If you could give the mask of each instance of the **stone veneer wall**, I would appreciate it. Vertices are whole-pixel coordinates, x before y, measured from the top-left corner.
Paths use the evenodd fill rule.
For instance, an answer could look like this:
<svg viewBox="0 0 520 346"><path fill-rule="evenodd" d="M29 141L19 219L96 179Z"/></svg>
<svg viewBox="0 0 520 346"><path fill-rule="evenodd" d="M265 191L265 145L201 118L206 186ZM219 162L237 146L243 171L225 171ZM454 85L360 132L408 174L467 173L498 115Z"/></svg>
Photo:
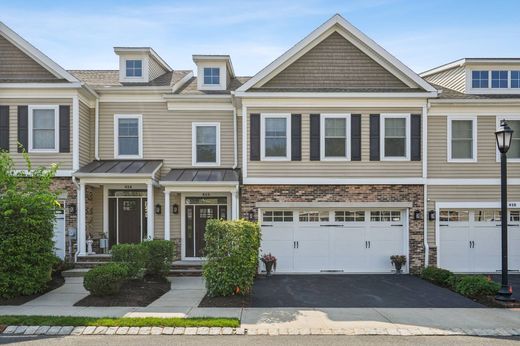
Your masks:
<svg viewBox="0 0 520 346"><path fill-rule="evenodd" d="M70 228L74 228L77 229L77 213L71 214L68 207L71 205L77 205L77 191L75 186L70 177L58 177L53 179L53 182L51 188L52 189L60 194L60 200L65 200L65 223L66 241L65 245L66 249L66 260L71 261L73 260L74 254L76 247L76 240L74 237L72 240L72 248L70 247L68 234L67 230Z"/></svg>
<svg viewBox="0 0 520 346"><path fill-rule="evenodd" d="M410 210L409 221L409 245L410 253L409 257L410 269L411 273L418 273L424 266L424 196L424 190L422 185L242 185L240 194L241 208L241 215L246 215L249 211L254 210L255 219L258 219L258 211L256 207L256 202L277 202L281 203L288 202L412 202L413 206ZM421 210L421 220L413 220L413 214L414 210Z"/></svg>

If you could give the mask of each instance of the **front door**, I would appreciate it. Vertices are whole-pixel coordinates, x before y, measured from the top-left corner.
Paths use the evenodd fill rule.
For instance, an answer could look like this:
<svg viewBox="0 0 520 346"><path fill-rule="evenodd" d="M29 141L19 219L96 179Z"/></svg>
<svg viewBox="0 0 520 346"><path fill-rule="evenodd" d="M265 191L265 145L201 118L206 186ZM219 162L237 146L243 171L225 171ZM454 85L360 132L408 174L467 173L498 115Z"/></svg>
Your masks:
<svg viewBox="0 0 520 346"><path fill-rule="evenodd" d="M142 238L141 232L142 212L142 207L141 198L118 198L118 235L119 243L140 243Z"/></svg>

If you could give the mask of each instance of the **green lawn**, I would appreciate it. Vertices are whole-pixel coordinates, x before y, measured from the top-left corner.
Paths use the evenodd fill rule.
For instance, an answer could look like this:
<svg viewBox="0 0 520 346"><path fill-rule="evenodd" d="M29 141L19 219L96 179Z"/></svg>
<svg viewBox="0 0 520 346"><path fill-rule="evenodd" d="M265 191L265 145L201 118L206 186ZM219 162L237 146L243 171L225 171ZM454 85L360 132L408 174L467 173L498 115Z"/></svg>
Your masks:
<svg viewBox="0 0 520 346"><path fill-rule="evenodd" d="M32 325L51 326L104 326L113 327L117 326L134 327L156 326L159 327L239 327L240 323L239 319L233 318L157 318L153 317L135 318L108 318L84 317L62 316L0 316L0 325L23 325L28 326Z"/></svg>

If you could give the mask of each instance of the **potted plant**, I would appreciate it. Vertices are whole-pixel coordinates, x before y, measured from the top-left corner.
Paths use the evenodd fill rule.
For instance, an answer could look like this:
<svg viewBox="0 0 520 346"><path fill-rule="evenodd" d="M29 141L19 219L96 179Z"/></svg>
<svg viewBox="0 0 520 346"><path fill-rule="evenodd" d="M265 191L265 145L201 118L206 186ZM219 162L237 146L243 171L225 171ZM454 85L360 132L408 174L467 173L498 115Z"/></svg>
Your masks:
<svg viewBox="0 0 520 346"><path fill-rule="evenodd" d="M394 255L390 257L390 259L392 264L395 268L396 269L396 273L398 274L402 272L402 266L406 264L406 256L402 255Z"/></svg>
<svg viewBox="0 0 520 346"><path fill-rule="evenodd" d="M274 270L272 269L276 270L276 265L277 261L276 257L271 254L272 253L267 253L269 254L265 254L259 259L264 263L266 270L266 276L271 276L271 272Z"/></svg>

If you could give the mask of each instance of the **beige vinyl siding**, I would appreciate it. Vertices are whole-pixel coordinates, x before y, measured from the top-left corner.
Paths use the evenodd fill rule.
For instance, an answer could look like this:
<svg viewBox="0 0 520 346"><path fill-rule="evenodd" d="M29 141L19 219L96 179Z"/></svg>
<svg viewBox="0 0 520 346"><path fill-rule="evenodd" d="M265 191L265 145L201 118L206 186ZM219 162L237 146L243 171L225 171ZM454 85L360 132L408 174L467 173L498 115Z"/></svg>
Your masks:
<svg viewBox="0 0 520 346"><path fill-rule="evenodd" d="M428 119L428 178L500 178L500 169L496 154L496 145L494 133L496 130L496 116L477 116L477 162L460 163L447 161L448 155L447 148L448 144L448 121L446 116L430 116ZM509 162L508 167L509 168L508 175L511 178L520 178L520 163L516 162Z"/></svg>
<svg viewBox="0 0 520 346"><path fill-rule="evenodd" d="M149 79L150 81L162 75L166 72L154 59L150 57L149 60Z"/></svg>
<svg viewBox="0 0 520 346"><path fill-rule="evenodd" d="M329 36L283 70L260 88L396 88L405 89L409 87L338 33L334 32Z"/></svg>
<svg viewBox="0 0 520 346"><path fill-rule="evenodd" d="M90 108L89 120L90 134L89 146L90 154L89 160L92 161L95 159L95 138L96 134L95 123L95 108Z"/></svg>
<svg viewBox="0 0 520 346"><path fill-rule="evenodd" d="M233 115L231 111L180 112L167 110L166 103L100 103L100 126L99 153L101 159L114 159L114 114L142 114L143 128L143 159L160 159L164 161L161 173L165 174L172 168L187 168L192 167L192 122L220 122L221 142L221 167L232 167L234 162L233 157Z"/></svg>
<svg viewBox="0 0 520 346"><path fill-rule="evenodd" d="M369 115L376 113L391 113L380 110L359 110L355 109L343 110L336 109L318 110L258 110L252 109L250 113L283 113L302 114L302 161L250 161L250 134L250 121L248 121L247 131L248 145L247 153L248 161L247 173L250 178L278 177L320 178L324 177L339 178L397 178L422 177L422 161L370 161L369 128ZM310 161L310 114L340 113L362 114L361 153L362 161ZM419 109L407 109L406 113L417 114L421 113Z"/></svg>
<svg viewBox="0 0 520 346"><path fill-rule="evenodd" d="M469 186L454 185L446 186L428 185L428 210L435 210L435 202L442 202L500 202L500 185L486 186ZM508 189L508 201L520 201L520 185L510 185ZM428 221L428 241L430 245L435 245L435 221Z"/></svg>
<svg viewBox="0 0 520 346"><path fill-rule="evenodd" d="M242 125L243 117L241 116L237 116L237 126L236 124L237 132L237 167L241 168L242 166L242 139Z"/></svg>
<svg viewBox="0 0 520 346"><path fill-rule="evenodd" d="M45 80L54 81L59 80L55 76L7 40L7 39L0 35L0 79L12 80L14 83L18 80L22 81L33 80Z"/></svg>
<svg viewBox="0 0 520 346"><path fill-rule="evenodd" d="M79 159L80 167L85 165L91 161L90 143L91 137L91 132L95 129L90 127L90 110L88 106L81 102L80 101L79 114L79 149ZM72 127L72 121L71 124Z"/></svg>
<svg viewBox="0 0 520 346"><path fill-rule="evenodd" d="M464 66L459 66L454 68L431 75L424 78L426 81L457 91L464 93L466 88L466 74Z"/></svg>
<svg viewBox="0 0 520 346"><path fill-rule="evenodd" d="M10 154L14 161L16 169L27 169L27 166L21 153L18 153L18 105L70 105L72 114L72 99L1 99L0 104L10 106L9 115L9 140L10 146L9 148ZM38 167L42 166L47 167L54 163L59 165L58 170L72 170L72 120L71 118L70 125L70 133L71 149L69 153L29 153L29 154L33 167Z"/></svg>

